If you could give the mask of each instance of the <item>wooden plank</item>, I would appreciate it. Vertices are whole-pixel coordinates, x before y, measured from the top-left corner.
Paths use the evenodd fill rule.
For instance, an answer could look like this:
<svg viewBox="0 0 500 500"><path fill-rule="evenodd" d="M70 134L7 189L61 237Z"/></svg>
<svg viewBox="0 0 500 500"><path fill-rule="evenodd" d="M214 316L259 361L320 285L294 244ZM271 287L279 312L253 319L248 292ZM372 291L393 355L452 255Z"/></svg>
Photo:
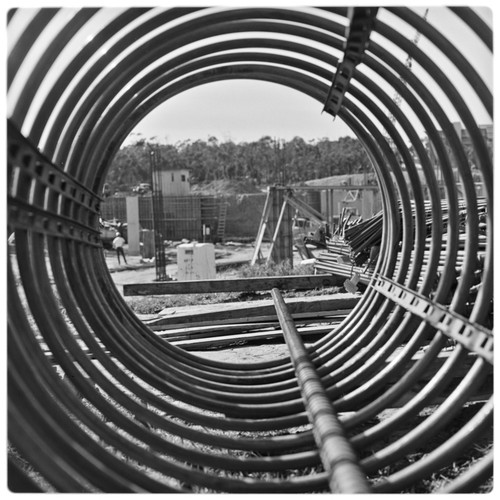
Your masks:
<svg viewBox="0 0 500 500"><path fill-rule="evenodd" d="M160 329L155 328L156 335L169 340L177 340L191 338L207 338L213 336L220 336L236 334L245 334L249 332L264 331L271 331L279 327L279 321L250 322L244 323L227 322L219 324L201 324L195 323L188 326L169 325L165 326ZM347 314L338 314L340 315L324 318L320 318L316 315L311 318L300 318L296 320L299 325L298 329L307 328L325 328L331 330L345 318Z"/></svg>
<svg viewBox="0 0 500 500"><path fill-rule="evenodd" d="M250 316L246 315L239 318L230 318L214 320L210 318L208 319L202 318L198 320L196 319L188 319L189 328L197 328L213 326L224 326L234 324L237 319L242 326L251 322L262 322L263 324L277 321L277 317L275 313L274 315L258 316ZM321 322L331 320L335 320L339 317L336 313L332 313L327 311L316 311L316 312L293 314L293 318L300 323L306 323ZM148 324L153 331L172 329L181 329L185 327L186 323L184 317L181 318L177 317L177 321L183 322L163 323L160 326ZM346 311L338 311L345 317L351 310ZM172 318L174 321L176 318Z"/></svg>
<svg viewBox="0 0 500 500"><path fill-rule="evenodd" d="M334 190L346 191L350 188L359 190L363 189L368 190L380 190L378 184L373 185L371 184L352 184L350 185L328 185L308 186L304 186L300 185L296 186L292 185L287 187L294 189L298 191L304 191L308 190L311 191Z"/></svg>
<svg viewBox="0 0 500 500"><path fill-rule="evenodd" d="M271 192L271 188L268 187L267 195L260 223L256 242L253 256L251 260L251 265L255 264L259 257L261 247L265 233L268 228L267 228L270 211L271 205L270 206Z"/></svg>
<svg viewBox="0 0 500 500"><path fill-rule="evenodd" d="M223 335L207 337L192 336L191 338L177 339L171 339L168 337L162 337L170 342L186 350L190 350L211 349L217 347L225 347L235 344L276 339L282 340L283 334L282 329L264 331L250 332L242 334ZM304 336L314 336L324 334L330 331L334 327L328 326L318 326L304 329L299 329L300 334Z"/></svg>
<svg viewBox="0 0 500 500"><path fill-rule="evenodd" d="M280 231L283 218L287 205L287 199L286 197L279 214L278 219L275 228L270 247L268 256L266 261L267 263L271 262L271 257L277 240L280 235ZM281 235L280 243L283 243L282 238L283 240L283 235Z"/></svg>
<svg viewBox="0 0 500 500"><path fill-rule="evenodd" d="M152 330L159 330L164 328L168 325L188 326L194 323L201 325L219 324L231 322L241 322L254 321L258 318L262 321L268 321L276 318L276 312L272 300L260 300L241 303L215 304L174 308L169 308L162 316L145 322ZM359 301L362 296L351 294L338 294L329 296L319 296L295 298L286 300L291 312L294 317L323 317L327 315L333 315L352 309Z"/></svg>
<svg viewBox="0 0 500 500"><path fill-rule="evenodd" d="M184 316L178 316L172 319L179 322L168 323L164 323L159 326L150 324L147 325L153 330L156 331L160 330L164 331L169 330L196 329L212 327L216 331L225 327L239 325L241 330L257 329L256 325L260 325L258 329L268 326L272 326L276 325L278 320L276 314L264 316L251 316L245 315L238 318L233 318L219 319L216 324L210 316L203 316L198 319L196 318L190 321L188 325L184 322ZM334 322L338 322L339 318L344 319L351 311L351 309L346 309L333 312L329 311L319 311L308 313L293 314L295 320L302 325L315 323Z"/></svg>
<svg viewBox="0 0 500 500"><path fill-rule="evenodd" d="M315 275L304 275L272 277L231 278L225 279L197 280L168 281L162 282L135 284L123 284L123 290L124 296L134 296L139 295L143 296L156 295L181 294L236 292L242 291L249 292L267 290L278 288L282 290L303 290L342 285L346 278L327 274L317 274Z"/></svg>

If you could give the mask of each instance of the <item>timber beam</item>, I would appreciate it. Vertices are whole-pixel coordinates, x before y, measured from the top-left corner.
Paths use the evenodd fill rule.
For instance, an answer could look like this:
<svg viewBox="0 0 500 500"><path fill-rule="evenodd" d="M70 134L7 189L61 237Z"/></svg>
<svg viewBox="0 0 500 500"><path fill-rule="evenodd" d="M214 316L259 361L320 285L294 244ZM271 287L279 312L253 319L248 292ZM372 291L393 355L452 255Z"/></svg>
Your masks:
<svg viewBox="0 0 500 500"><path fill-rule="evenodd" d="M274 321L276 316L272 300L258 300L253 301L224 304L212 304L196 306L197 312L193 312L192 306L170 308L157 318L147 321L147 326L153 330L164 330L168 327L176 327L194 325L202 326L207 325L251 322L260 321ZM361 299L361 295L356 295L347 293L328 296L314 297L303 297L289 299L288 307L295 318L319 318L335 316L339 314L344 315L355 307Z"/></svg>
<svg viewBox="0 0 500 500"><path fill-rule="evenodd" d="M346 277L322 274L313 275L270 277L259 277L226 279L192 280L174 281L123 285L124 296L143 295L141 296L156 295L181 294L210 293L233 292L251 292L269 290L273 288L284 290L307 290L335 286L343 286Z"/></svg>

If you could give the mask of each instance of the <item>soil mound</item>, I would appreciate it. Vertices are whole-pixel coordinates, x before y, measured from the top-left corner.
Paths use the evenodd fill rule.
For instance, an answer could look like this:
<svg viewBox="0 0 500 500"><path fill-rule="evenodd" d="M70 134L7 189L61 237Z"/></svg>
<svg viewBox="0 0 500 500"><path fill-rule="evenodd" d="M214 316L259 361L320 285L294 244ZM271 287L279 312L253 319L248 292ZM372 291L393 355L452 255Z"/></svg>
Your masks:
<svg viewBox="0 0 500 500"><path fill-rule="evenodd" d="M191 186L191 192L195 194L208 195L228 195L254 193L260 193L262 190L255 185L252 180L218 180L207 183L199 184Z"/></svg>

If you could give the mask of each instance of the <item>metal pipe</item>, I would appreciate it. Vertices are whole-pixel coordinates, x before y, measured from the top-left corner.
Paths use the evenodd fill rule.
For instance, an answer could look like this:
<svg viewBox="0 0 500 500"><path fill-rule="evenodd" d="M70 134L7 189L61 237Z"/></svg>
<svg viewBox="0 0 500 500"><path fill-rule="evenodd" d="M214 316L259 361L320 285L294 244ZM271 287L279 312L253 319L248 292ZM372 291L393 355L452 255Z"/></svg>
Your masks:
<svg viewBox="0 0 500 500"><path fill-rule="evenodd" d="M307 352L280 292L276 287L271 290L277 313L290 354L309 419L314 427L314 437L319 449L322 462L329 475L329 484L332 492L345 493L370 493L370 487L366 477L359 466L359 461L347 437L335 411L310 360Z"/></svg>

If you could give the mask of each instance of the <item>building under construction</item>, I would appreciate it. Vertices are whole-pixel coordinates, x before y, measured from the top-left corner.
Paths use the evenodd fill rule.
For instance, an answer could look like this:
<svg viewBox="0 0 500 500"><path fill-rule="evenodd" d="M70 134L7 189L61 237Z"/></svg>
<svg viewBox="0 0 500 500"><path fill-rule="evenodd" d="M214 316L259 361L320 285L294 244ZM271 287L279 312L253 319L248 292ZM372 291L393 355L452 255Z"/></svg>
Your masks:
<svg viewBox="0 0 500 500"><path fill-rule="evenodd" d="M163 240L178 241L185 239L193 239L199 241L223 241L225 236L225 225L227 202L225 198L220 196L165 196L161 194L161 208L156 215L162 226ZM127 197L107 198L101 205L102 218L108 220L118 220L124 222L128 221L127 206ZM141 228L148 230L152 230L154 226L154 196L144 196L142 197L131 197L138 207L138 216Z"/></svg>

